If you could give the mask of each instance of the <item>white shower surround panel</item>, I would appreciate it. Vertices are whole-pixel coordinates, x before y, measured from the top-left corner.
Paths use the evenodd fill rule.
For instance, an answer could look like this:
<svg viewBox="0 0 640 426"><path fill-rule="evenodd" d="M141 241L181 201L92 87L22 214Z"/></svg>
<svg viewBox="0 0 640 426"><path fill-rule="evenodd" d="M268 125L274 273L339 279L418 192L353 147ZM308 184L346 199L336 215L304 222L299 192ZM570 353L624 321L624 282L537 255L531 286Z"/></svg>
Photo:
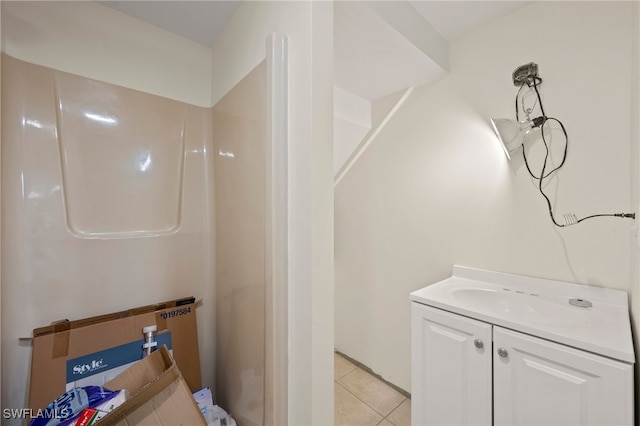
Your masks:
<svg viewBox="0 0 640 426"><path fill-rule="evenodd" d="M76 102L67 89L87 87L98 83L2 55L2 206L2 321L3 407L25 407L29 375L30 347L19 342L19 338L30 336L33 329L63 318L78 319L193 295L210 308L197 310L200 335L199 344L204 384L213 382L213 367L205 360L213 358L213 342L205 336L213 334L212 263L213 257L211 179L211 115L210 110L109 84L109 92L82 92L80 108L71 121L56 114L56 95L64 108L67 102ZM97 114L90 118L83 113L94 114L98 105L118 97L129 100L111 111L112 115L136 121L123 134L117 126L94 133ZM56 93L55 82L61 79L70 87ZM146 120L137 114L148 114Z"/></svg>

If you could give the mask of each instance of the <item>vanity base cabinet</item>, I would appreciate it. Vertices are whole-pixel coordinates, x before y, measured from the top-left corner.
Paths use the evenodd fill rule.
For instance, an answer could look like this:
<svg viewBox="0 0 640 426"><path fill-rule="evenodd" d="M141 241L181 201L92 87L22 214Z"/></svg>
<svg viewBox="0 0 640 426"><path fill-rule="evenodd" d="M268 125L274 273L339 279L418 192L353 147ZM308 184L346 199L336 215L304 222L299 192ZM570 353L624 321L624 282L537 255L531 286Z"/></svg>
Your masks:
<svg viewBox="0 0 640 426"><path fill-rule="evenodd" d="M482 322L416 303L412 304L412 425L492 425L492 396L491 357L492 347L491 324Z"/></svg>
<svg viewBox="0 0 640 426"><path fill-rule="evenodd" d="M631 425L633 421L633 369L631 365L521 333L494 326L493 333L494 355L493 359L494 383L494 421L496 425Z"/></svg>
<svg viewBox="0 0 640 426"><path fill-rule="evenodd" d="M555 425L633 425L633 365L436 308L413 302L412 307L412 425L491 425L506 426L529 425L534 426Z"/></svg>

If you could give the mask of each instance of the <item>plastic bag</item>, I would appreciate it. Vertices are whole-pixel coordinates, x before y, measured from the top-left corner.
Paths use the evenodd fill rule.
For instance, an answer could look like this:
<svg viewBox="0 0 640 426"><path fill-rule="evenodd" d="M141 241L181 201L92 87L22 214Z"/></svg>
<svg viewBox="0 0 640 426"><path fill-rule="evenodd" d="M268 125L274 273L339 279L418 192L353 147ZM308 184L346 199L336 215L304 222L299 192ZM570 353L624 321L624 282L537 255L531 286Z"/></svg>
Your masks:
<svg viewBox="0 0 640 426"><path fill-rule="evenodd" d="M118 391L111 391L99 386L86 386L71 389L53 401L43 410L39 410L38 415L31 420L28 426L65 426L75 419L85 408L96 406L118 395Z"/></svg>

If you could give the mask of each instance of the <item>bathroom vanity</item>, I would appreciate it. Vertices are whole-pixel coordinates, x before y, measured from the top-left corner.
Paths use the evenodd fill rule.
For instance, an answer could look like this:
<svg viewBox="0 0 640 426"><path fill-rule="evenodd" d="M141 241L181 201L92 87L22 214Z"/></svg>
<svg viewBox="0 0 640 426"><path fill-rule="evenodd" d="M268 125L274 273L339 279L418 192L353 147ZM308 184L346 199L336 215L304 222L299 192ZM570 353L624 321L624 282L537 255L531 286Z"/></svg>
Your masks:
<svg viewBox="0 0 640 426"><path fill-rule="evenodd" d="M628 308L628 295L622 291L550 280L454 266L452 277L412 293L412 425L633 425L634 402L633 365L635 361Z"/></svg>

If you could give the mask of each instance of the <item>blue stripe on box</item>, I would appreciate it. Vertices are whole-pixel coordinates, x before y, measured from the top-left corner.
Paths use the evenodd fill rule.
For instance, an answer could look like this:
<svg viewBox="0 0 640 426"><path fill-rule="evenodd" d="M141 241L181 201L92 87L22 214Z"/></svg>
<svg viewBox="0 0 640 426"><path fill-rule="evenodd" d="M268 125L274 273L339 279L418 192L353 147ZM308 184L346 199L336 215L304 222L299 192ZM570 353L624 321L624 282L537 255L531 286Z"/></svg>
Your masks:
<svg viewBox="0 0 640 426"><path fill-rule="evenodd" d="M66 382L70 383L80 379L92 376L142 359L143 352L142 347L145 339L141 339L135 341L101 351L68 360L66 363ZM165 344L170 351L172 349L171 336L171 332L164 332L156 335L156 340L158 344L158 348Z"/></svg>

